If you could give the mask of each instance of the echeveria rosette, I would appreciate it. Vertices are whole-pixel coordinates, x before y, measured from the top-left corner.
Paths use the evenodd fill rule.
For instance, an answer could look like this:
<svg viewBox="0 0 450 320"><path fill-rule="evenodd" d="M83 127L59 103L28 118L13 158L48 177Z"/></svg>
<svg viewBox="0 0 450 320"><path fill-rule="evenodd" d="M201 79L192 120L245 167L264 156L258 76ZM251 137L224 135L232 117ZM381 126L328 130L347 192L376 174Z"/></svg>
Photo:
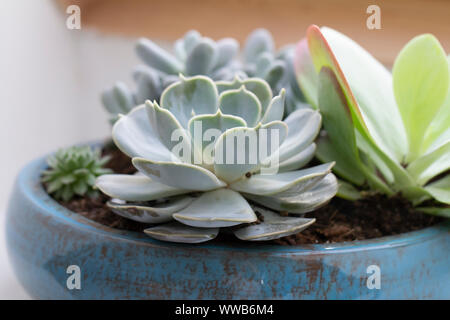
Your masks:
<svg viewBox="0 0 450 320"><path fill-rule="evenodd" d="M104 91L102 95L102 103L111 115L111 121L115 123L118 114L128 112L134 107L143 103L147 100L159 100L162 92L165 88L179 79L179 74L186 76L205 75L215 80L231 80L237 75L242 75L240 64L235 58L239 51L239 44L235 39L225 38L216 42L209 38L203 37L197 31L193 30L186 33L185 37L175 41L173 53L162 48L152 41L144 38L140 39L136 46L137 55L146 64L136 67L133 73L133 77L137 88L133 91L122 82L118 82L111 88Z"/></svg>
<svg viewBox="0 0 450 320"><path fill-rule="evenodd" d="M294 68L294 61L295 45L288 45L277 52L275 46L271 33L265 29L257 29L249 35L246 41L243 52L243 62L242 67L248 76L261 78L268 82L271 87L273 92L279 92L282 88L286 88L286 115L298 109L312 107L306 101L297 83Z"/></svg>
<svg viewBox="0 0 450 320"><path fill-rule="evenodd" d="M307 38L298 43L295 64L298 82L309 102L321 111L325 132L319 140L317 155L324 162L332 159L336 161L335 171L344 181L340 182L339 195L351 199L360 198L360 193L352 186L361 187L367 184L370 189L390 195L401 193L417 206L429 199L435 200L444 207L419 208L427 212L449 216L450 192L450 117L449 62L438 40L430 34L421 35L411 40L402 50L396 59L392 74L366 51L349 38L330 28L311 26L307 32Z"/></svg>
<svg viewBox="0 0 450 320"><path fill-rule="evenodd" d="M161 224L144 230L150 237L166 241L196 243L213 239L221 228L229 228L240 239L257 241L277 238L299 232L314 222L314 220L292 215L280 215L279 211L300 214L309 212L327 203L337 193L337 180L331 172L333 163L299 170L313 158L316 147L314 141L320 129L322 116L316 111L305 109L295 111L282 122L285 96L284 89L274 98L268 84L263 80L250 78L216 82L205 76L187 77L169 86L162 94L160 104L148 101L120 118L113 127L113 138L117 146L130 157L139 174L131 175L105 175L96 180L98 188L113 199L107 204L118 214L144 223ZM232 162L223 161L231 149L223 147L228 138L237 138L246 133L258 133L263 128L269 133L276 129L279 146L262 156L245 143L236 145L248 160L253 155L258 154L256 161ZM209 129L218 130L218 135L206 143L202 141L196 143L196 128L200 123L205 133ZM278 170L271 172L266 171L277 158L279 162ZM178 148L180 139L187 142L188 149L181 152ZM258 147L264 143L260 135L256 135ZM258 219L256 212L264 217L260 223L254 224ZM201 155L202 161L194 161Z"/></svg>

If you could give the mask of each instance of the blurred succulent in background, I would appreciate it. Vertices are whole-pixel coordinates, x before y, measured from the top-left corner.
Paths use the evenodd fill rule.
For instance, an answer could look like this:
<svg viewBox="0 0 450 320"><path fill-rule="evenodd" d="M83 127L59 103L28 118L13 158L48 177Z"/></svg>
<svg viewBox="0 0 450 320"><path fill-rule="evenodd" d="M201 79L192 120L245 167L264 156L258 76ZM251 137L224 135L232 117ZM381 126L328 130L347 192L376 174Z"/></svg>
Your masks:
<svg viewBox="0 0 450 320"><path fill-rule="evenodd" d="M272 36L268 30L264 29L257 29L249 35L246 41L243 52L243 70L251 77L257 77L262 78L268 82L271 87L273 92L279 92L282 88L286 88L286 115L298 109L310 107L306 102L300 89L297 83L294 66L294 61L295 45L287 45L278 52L276 52L274 42Z"/></svg>
<svg viewBox="0 0 450 320"><path fill-rule="evenodd" d="M146 229L145 233L156 239L174 242L198 243L214 239L221 228L225 228L243 240L268 240L300 232L315 220L293 215L312 211L328 202L337 192L337 180L331 172L333 162L301 170L313 157L316 147L314 141L321 127L321 117L318 112L310 109L297 110L282 121L285 98L285 91L274 97L268 84L264 80L251 78L216 82L205 76L182 78L164 90L159 103L147 101L119 119L113 127L113 139L118 148L132 158L133 165L138 169L138 174L132 175L111 174L98 177L96 184L99 189L113 199L107 203L115 213L136 221L160 225ZM187 148L179 149L181 138ZM234 160L241 154L246 161ZM257 139L247 143L246 136ZM208 132L215 132L214 136L206 137ZM228 141L238 141L229 147ZM267 153L261 153L266 145ZM200 127L200 139L197 131ZM249 160L256 155L253 162Z"/></svg>
<svg viewBox="0 0 450 320"><path fill-rule="evenodd" d="M43 172L42 181L45 185L48 193L53 195L56 200L69 201L74 195L95 197L99 192L93 189L97 177L109 173L113 171L102 167L109 161L109 157L101 157L99 149L93 150L87 146L79 147L75 146L65 149L61 149L54 154L48 157L47 162L50 168Z"/></svg>
<svg viewBox="0 0 450 320"><path fill-rule="evenodd" d="M336 161L335 172L348 183L340 181L339 195L354 200L362 195L355 187L364 187L390 195L400 193L416 205L432 198L442 205L418 209L430 213L450 216L450 115L449 62L438 40L430 34L421 35L411 40L401 51L395 61L392 74L354 41L332 29L312 26L307 30L307 38L298 44L296 56L296 68L298 81L309 102L321 111L326 133L319 138L317 157L326 163L331 159Z"/></svg>
<svg viewBox="0 0 450 320"><path fill-rule="evenodd" d="M131 91L124 82L118 82L111 88L104 91L102 95L102 103L110 114L112 124L116 121L119 114L126 114L134 107L144 103L147 99L151 101L159 99L163 90L168 86L178 80L180 74L186 76L205 75L216 81L232 81L236 76L242 79L249 77L259 77L267 81L271 87L273 94L279 93L282 88L286 89L286 116L295 110L310 106L306 103L297 83L293 65L294 45L288 45L276 54L274 43L271 35L266 29L257 29L247 39L241 60L239 56L239 44L235 39L225 38L216 42L208 38L202 36L195 30L190 31L182 38L174 42L173 54L160 47L150 40L142 39L137 43L136 52L145 65L138 66L132 74L137 88Z"/></svg>
<svg viewBox="0 0 450 320"><path fill-rule="evenodd" d="M138 66L132 74L137 87L134 92L121 82L109 89L104 91L102 95L102 101L105 107L111 115L111 121L115 122L119 113L125 114L134 107L143 103L147 100L159 100L162 92L165 88L179 79L179 73L187 76L206 75L215 80L232 80L236 75L243 74L240 70L240 64L235 58L239 51L239 44L235 39L225 38L216 42L200 35L197 31L191 30L184 37L176 41L174 45L174 54L167 51L148 39L140 39L136 46L137 54L146 65Z"/></svg>

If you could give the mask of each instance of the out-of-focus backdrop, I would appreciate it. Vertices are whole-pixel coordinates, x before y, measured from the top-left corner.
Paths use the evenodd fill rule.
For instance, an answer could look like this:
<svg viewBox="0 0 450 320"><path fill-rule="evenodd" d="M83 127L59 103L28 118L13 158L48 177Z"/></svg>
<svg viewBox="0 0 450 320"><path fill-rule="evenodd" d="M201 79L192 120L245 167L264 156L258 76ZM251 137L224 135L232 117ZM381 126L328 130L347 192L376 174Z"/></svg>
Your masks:
<svg viewBox="0 0 450 320"><path fill-rule="evenodd" d="M84 13L84 23L89 26L94 26L111 33L135 36L146 36L155 39L174 40L180 37L187 29L194 28L214 39L228 36L232 36L243 42L250 31L257 27L265 27L273 33L279 46L297 41L303 36L306 29L310 24L325 25L336 29L348 35L366 48L385 64L391 65L395 56L404 44L415 35L428 32L436 35L441 40L445 50L450 51L450 1L446 0L225 0L219 1L201 0L80 0L57 0L64 7L73 3L78 3ZM367 9L370 5L378 5L381 10L381 30L370 30L365 26L368 16Z"/></svg>
<svg viewBox="0 0 450 320"><path fill-rule="evenodd" d="M236 37L242 43L249 32L258 27L265 27L273 33L278 46L300 40L309 24L326 25L345 33L360 43L389 67L399 50L409 39L418 34L428 32L435 34L449 53L450 49L450 0L391 0L387 1L339 0L157 0L0 0L0 7L0 176L0 299L28 298L15 279L8 261L4 241L4 215L15 176L20 168L32 159L61 147L84 141L108 137L110 128L99 100L99 92L119 79L130 82L130 70L137 62L133 49L135 37L146 36L166 44L182 36L187 30L195 28L205 35L215 39L228 36ZM81 8L81 30L69 30L66 26L66 8L74 4ZM368 5L377 4L381 10L381 30L369 30L366 25Z"/></svg>

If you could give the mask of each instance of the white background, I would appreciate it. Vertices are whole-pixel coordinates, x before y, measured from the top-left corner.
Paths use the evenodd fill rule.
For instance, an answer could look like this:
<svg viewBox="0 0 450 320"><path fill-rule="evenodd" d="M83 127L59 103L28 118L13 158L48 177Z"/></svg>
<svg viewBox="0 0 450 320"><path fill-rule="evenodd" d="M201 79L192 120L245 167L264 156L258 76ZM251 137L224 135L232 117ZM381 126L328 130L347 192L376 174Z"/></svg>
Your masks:
<svg viewBox="0 0 450 320"><path fill-rule="evenodd" d="M5 244L4 221L8 200L16 174L22 166L34 158L61 147L88 140L108 137L110 128L107 120L107 116L100 104L99 91L120 79L130 83L130 70L137 62L133 49L134 40L101 35L91 30L67 30L65 22L67 16L51 0L0 0L0 194L0 299L22 299L28 297L15 278L8 260Z"/></svg>

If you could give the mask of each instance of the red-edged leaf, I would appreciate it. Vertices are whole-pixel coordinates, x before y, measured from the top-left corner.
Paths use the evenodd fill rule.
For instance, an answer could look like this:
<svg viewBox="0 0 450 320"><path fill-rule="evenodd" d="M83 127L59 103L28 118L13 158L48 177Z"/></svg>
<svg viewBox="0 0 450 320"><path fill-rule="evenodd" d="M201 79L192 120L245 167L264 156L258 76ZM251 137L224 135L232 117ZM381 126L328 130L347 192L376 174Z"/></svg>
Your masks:
<svg viewBox="0 0 450 320"><path fill-rule="evenodd" d="M326 130L331 143L332 149L327 148L328 153L335 149L334 155L337 167L343 169L342 176L360 186L365 180L363 173L361 171L362 165L356 143L355 131L349 105L342 87L339 83L334 71L328 67L322 67L319 76L318 101L323 120L323 125ZM321 150L326 146L319 143L319 149Z"/></svg>
<svg viewBox="0 0 450 320"><path fill-rule="evenodd" d="M307 35L308 45L314 66L318 74L324 65L334 71L337 79L342 88L343 92L348 103L349 107L355 127L366 137L370 140L370 135L359 108L358 104L348 83L328 43L317 25L311 25L307 31Z"/></svg>
<svg viewBox="0 0 450 320"><path fill-rule="evenodd" d="M306 37L297 44L296 51L294 58L294 62L295 72L298 84L303 89L302 91L307 101L316 109L318 108L318 76L313 63L310 53Z"/></svg>

